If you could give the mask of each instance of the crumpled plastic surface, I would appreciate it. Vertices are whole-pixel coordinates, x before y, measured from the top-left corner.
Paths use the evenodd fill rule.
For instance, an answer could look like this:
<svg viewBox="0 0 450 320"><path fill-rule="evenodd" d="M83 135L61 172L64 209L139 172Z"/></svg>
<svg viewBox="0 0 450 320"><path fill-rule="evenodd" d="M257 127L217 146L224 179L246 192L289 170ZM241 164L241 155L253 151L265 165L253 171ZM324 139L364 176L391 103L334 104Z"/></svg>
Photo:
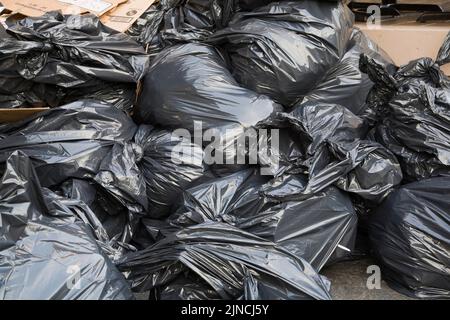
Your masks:
<svg viewBox="0 0 450 320"><path fill-rule="evenodd" d="M195 144L185 138L174 136L170 131L158 129L148 125L141 125L137 131L134 140L143 150L143 156L138 165L141 170L146 182L146 189L149 205L148 215L154 218L163 218L172 212L171 209L179 200L184 189L190 186L193 182L207 174L207 168L203 161L203 152L202 147Z"/></svg>
<svg viewBox="0 0 450 320"><path fill-rule="evenodd" d="M350 10L341 2L333 3L320 1L283 1L275 2L247 13L243 12L236 15L226 28L218 31L208 39L208 42L222 46L228 53L232 67L233 73L237 81L245 87L270 97L276 101L286 106L290 106L299 101L321 82L329 70L335 66L343 56L352 32L353 16Z"/></svg>
<svg viewBox="0 0 450 320"><path fill-rule="evenodd" d="M168 236L172 232L194 225L210 221L226 223L252 234L273 242L310 263L316 270L320 270L325 264L330 264L340 259L348 257L354 246L356 231L357 217L350 199L346 194L334 187L330 187L303 200L291 201L272 201L261 194L265 191L270 190L279 194L289 195L296 190L285 185L279 185L277 180L271 180L267 177L261 176L252 170L244 170L222 178L215 179L186 190L183 194L183 205L163 223L155 220L143 219L149 233L156 241L160 237ZM291 178L297 181L297 188L301 191L306 183L306 178L299 176Z"/></svg>
<svg viewBox="0 0 450 320"><path fill-rule="evenodd" d="M219 300L220 297L203 279L196 275L188 272L182 274L163 287L155 288L152 292L152 296L157 300Z"/></svg>
<svg viewBox="0 0 450 320"><path fill-rule="evenodd" d="M93 212L101 227L107 235L107 238L103 239L105 243L114 248L114 250L106 250L110 258L114 260L128 250L134 251L135 247L129 244L134 235L139 223L138 217L125 206L117 199L111 196L108 191L94 182L86 180L76 179L70 179L56 187L52 188L54 192L66 198L83 202Z"/></svg>
<svg viewBox="0 0 450 320"><path fill-rule="evenodd" d="M386 68L390 72L394 72L396 68L387 54L359 30L355 28L348 44L348 49L339 63L332 67L321 81L311 92L306 95L302 101L303 103L311 101L332 104L338 104L344 106L352 111L355 115L364 115L367 111L364 109L367 96L372 88L374 84L366 74L360 71L359 65L360 55L363 54L373 59Z"/></svg>
<svg viewBox="0 0 450 320"><path fill-rule="evenodd" d="M146 47L147 51L152 57L166 47L180 42L203 41L209 37L216 28L222 28L227 24L236 9L235 0L161 0L150 7L127 32Z"/></svg>
<svg viewBox="0 0 450 320"><path fill-rule="evenodd" d="M398 157L407 181L421 180L434 176L450 175L450 80L430 58L424 58L413 61L399 68L393 76L371 58L363 57L361 63L364 70L369 74L376 84L368 98L368 109L374 110L378 121L377 125L371 134L371 138L379 142L388 148Z"/></svg>
<svg viewBox="0 0 450 320"><path fill-rule="evenodd" d="M444 41L444 42L439 51L438 54L436 61L439 65L444 65L448 63L450 63L450 31L447 36Z"/></svg>
<svg viewBox="0 0 450 320"><path fill-rule="evenodd" d="M0 228L0 299L10 300L23 299L56 300L71 299L103 300L108 299L135 299L124 277L116 268L103 251L104 241L96 242L105 235L101 228L95 230L95 217L86 206L78 201L61 198L49 190L41 186L31 161L21 151L16 151L6 160L4 173L0 183L0 218L2 222Z"/></svg>
<svg viewBox="0 0 450 320"><path fill-rule="evenodd" d="M91 187L100 192L107 200L102 200L104 210L109 211L112 217L117 214L112 212L106 207L106 203L115 204L116 210L127 217L129 223L134 224L136 215L141 215L148 207L144 177L136 164L142 156L142 150L132 142L137 127L125 113L109 105L87 100L78 102L52 109L16 123L0 125L0 163L4 163L14 151L19 150L28 156L31 160L42 185L53 189L70 198L82 200L87 204L93 200L88 196L94 193L88 185L82 186L78 185L79 191L70 190L70 180L81 179L95 185ZM123 232L115 234L117 241L129 240L131 236L130 226L123 226Z"/></svg>
<svg viewBox="0 0 450 320"><path fill-rule="evenodd" d="M291 113L279 113L280 120L285 121L285 125L302 137L301 154L305 155L298 158L296 163L297 171L308 173L308 182L301 192L295 191L290 194L280 196L284 199L288 196L292 199L305 197L320 191L329 186L334 185L343 190L359 196L366 200L378 203L383 200L393 187L401 182L403 176L400 167L396 158L390 151L379 144L365 139L368 128L366 122L343 106L310 102L298 105ZM282 178L284 185L289 186L292 182L291 177L286 176ZM281 198L275 194L265 193L268 197Z"/></svg>
<svg viewBox="0 0 450 320"><path fill-rule="evenodd" d="M187 272L197 275L222 299L330 299L329 290L329 282L318 274L307 262L274 244L224 223L208 222L179 230L153 245L141 251L129 254L121 259L118 264L119 270L130 273L128 277L134 290L145 291L167 286L180 275ZM188 295L188 297L198 297L198 295Z"/></svg>
<svg viewBox="0 0 450 320"><path fill-rule="evenodd" d="M450 293L450 187L450 177L437 177L405 185L393 192L371 217L369 228L369 233L373 249L382 266L383 278L397 290L412 297L423 298L435 298L450 299Z"/></svg>
<svg viewBox="0 0 450 320"><path fill-rule="evenodd" d="M125 36L103 27L94 16L75 17L49 13L46 18L28 18L11 27L0 46L0 106L14 107L47 104L55 107L66 101L78 101L14 124L0 125L0 173L13 172L12 162L26 162L32 186L29 214L39 208L39 215L30 218L31 223L42 222L54 229L35 232L39 238L52 236L45 252L62 252L55 243L77 235L72 243L88 249L81 262L101 268L106 284L84 290L78 296L62 287L66 269L55 272L57 292L42 291L49 298L131 298L131 293L111 261L117 262L135 291L151 291L151 297L158 299L329 299L330 282L316 272L325 266L353 256L358 214L390 201L394 189L403 178L396 156L400 150L376 136L388 118L385 106L401 93L409 93L408 100L424 114L433 113L417 126L407 118L414 112L409 104L398 103L395 120L409 129L395 131L433 159L420 158L424 165L432 164L433 174L445 174L447 121L449 80L439 71L438 64L446 63L448 44L443 46L436 64L424 58L398 70L387 56L352 25L353 17L343 4L308 1L225 0L163 0L152 6ZM252 128L280 129L280 150L265 146L258 163L222 166L205 164L206 145L190 137L201 121L200 133L211 130L226 140L224 151ZM135 116L139 127L120 109L128 111L134 102L136 85L146 75ZM422 253L435 246L448 266L446 244L431 242L418 250ZM133 38L144 45L153 60L147 74L148 57ZM16 295L33 298L38 293L20 289ZM419 138L429 131L433 139L422 144ZM272 174L266 177L258 171L268 164ZM189 136L172 134L174 129L185 129ZM49 279L51 272L45 264L40 271ZM384 120L368 136L368 130L380 119ZM391 224L389 217L379 220L375 223ZM380 254L389 268L390 256ZM79 101L80 97L108 102ZM240 11L227 28L231 14ZM431 289L433 295L449 294ZM276 167L269 155L278 157ZM285 110L275 100L293 109ZM363 53L361 71L357 66ZM41 243L32 248L41 251Z"/></svg>
<svg viewBox="0 0 450 320"><path fill-rule="evenodd" d="M10 25L7 31L11 36L0 41L0 95L10 96L11 101L1 102L3 107L25 107L39 104L54 107L84 98L95 97L97 100L107 102L122 110L131 111L136 98L135 94L137 85L148 67L149 59L142 47L129 36L103 26L95 15L74 15L64 16L57 12L50 12L40 17L26 18Z"/></svg>
<svg viewBox="0 0 450 320"><path fill-rule="evenodd" d="M236 124L240 127L246 127L255 126L271 117L277 111L282 111L281 107L265 96L259 95L249 90L240 87L227 69L225 63L214 47L190 43L171 47L159 54L153 62L144 80L142 94L139 100L136 112L136 118L147 123L160 125L172 128L183 128L194 131L194 121L201 121L205 130L207 129Z"/></svg>
<svg viewBox="0 0 450 320"><path fill-rule="evenodd" d="M269 0L236 0L238 3L239 8L243 10L251 10L256 8L261 7L275 1Z"/></svg>
<svg viewBox="0 0 450 320"><path fill-rule="evenodd" d="M214 47L190 43L182 45L176 45L166 49L155 58L144 80L142 93L135 114L135 118L139 122L162 126L168 129L185 129L192 133L202 134L208 129L213 141L213 136L219 138L215 142L217 159L221 155L224 163L229 163L228 159L235 159L237 152L235 146L238 138L244 136L246 130L260 128L270 123L278 111L282 111L282 107L267 97L240 87L227 69L224 61ZM205 148L208 138L204 137L203 142ZM236 170L231 166L227 166L229 170ZM216 161L217 166L222 165Z"/></svg>

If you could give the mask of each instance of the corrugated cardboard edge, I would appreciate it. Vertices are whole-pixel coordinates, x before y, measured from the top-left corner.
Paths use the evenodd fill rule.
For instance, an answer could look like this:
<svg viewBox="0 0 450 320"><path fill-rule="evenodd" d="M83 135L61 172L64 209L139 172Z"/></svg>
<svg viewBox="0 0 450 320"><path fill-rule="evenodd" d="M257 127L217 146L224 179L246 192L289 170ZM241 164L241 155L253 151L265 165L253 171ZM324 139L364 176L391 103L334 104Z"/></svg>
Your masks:
<svg viewBox="0 0 450 320"><path fill-rule="evenodd" d="M141 15L153 4L158 1L152 0L129 0L124 3L119 5L114 9L110 11L105 14L100 18L103 24L117 31L122 32L126 32Z"/></svg>
<svg viewBox="0 0 450 320"><path fill-rule="evenodd" d="M368 37L380 46L394 61L398 65L403 65L413 60L425 57L436 59L438 52L450 30L450 23L444 24L439 24L435 23L431 24L416 24L418 23L403 24L383 25L378 29L369 28L366 23L359 23L355 25L362 30ZM450 76L450 63L441 67L441 69L445 74Z"/></svg>
<svg viewBox="0 0 450 320"><path fill-rule="evenodd" d="M158 2L158 0L110 0L116 4L106 12L91 12L100 17L103 24L119 32L126 32L141 15L153 4ZM37 2L33 0L23 0L19 1L15 0L4 0L5 2L4 7L8 10L28 16L39 16L49 11L60 10L65 14L80 14L87 13L87 10L81 8L73 5L69 5L65 3L59 3L58 6L52 6L50 1L41 1Z"/></svg>
<svg viewBox="0 0 450 320"><path fill-rule="evenodd" d="M55 0L38 0L40 1L32 0L2 0L1 2L5 8L14 12L23 14L27 16L40 16L45 13L51 11L60 11L64 14L82 14L90 11L86 9L75 5L62 2ZM99 16L103 15L107 12L115 9L118 5L122 4L125 0L104 0L113 6L102 12L91 12Z"/></svg>
<svg viewBox="0 0 450 320"><path fill-rule="evenodd" d="M10 123L18 121L23 120L38 113L49 110L51 108L45 107L41 107L37 108L27 108L5 109L0 109L0 123Z"/></svg>

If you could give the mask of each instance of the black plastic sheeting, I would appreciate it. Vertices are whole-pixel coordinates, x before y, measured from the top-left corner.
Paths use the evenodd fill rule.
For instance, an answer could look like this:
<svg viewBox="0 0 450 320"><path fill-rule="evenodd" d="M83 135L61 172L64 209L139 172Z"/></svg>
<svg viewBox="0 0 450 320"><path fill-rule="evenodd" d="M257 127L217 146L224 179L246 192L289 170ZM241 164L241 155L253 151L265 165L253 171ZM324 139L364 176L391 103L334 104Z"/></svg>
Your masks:
<svg viewBox="0 0 450 320"><path fill-rule="evenodd" d="M134 142L143 148L143 157L138 165L142 172L146 183L146 190L149 204L148 215L154 218L162 218L172 213L172 208L179 200L183 191L191 185L197 180L207 175L207 167L203 162L203 151L201 147L184 138L172 135L171 131L158 129L148 125L141 125L136 133Z"/></svg>
<svg viewBox="0 0 450 320"><path fill-rule="evenodd" d="M375 142L365 139L368 128L366 122L341 105L323 104L309 102L298 106L290 113L280 113L279 117L289 129L297 133L300 138L302 145L298 146L301 155L293 166L298 171L308 173L308 183L301 189L296 188L298 182L287 176L281 178L283 184L296 186L292 193L279 195L275 192L266 192L266 196L276 199L301 198L318 192L329 186L334 185L343 190L356 195L366 200L377 203L383 200L393 187L401 182L402 174L400 166L395 156L387 149Z"/></svg>
<svg viewBox="0 0 450 320"><path fill-rule="evenodd" d="M145 47L148 53L153 57L166 47L179 43L194 42L202 42L208 39L215 31L226 27L236 12L255 9L273 2L272 0L160 0L149 7L146 11L133 25L127 32L131 36Z"/></svg>
<svg viewBox="0 0 450 320"><path fill-rule="evenodd" d="M360 55L363 54L373 59L385 67L388 71L393 73L396 68L387 54L358 29L355 28L349 41L347 50L340 62L330 69L326 75L316 87L303 98L302 103L312 101L331 104L338 104L344 106L349 109L355 114L364 116L368 112L365 107L366 99L374 84L366 74L362 72L359 67Z"/></svg>
<svg viewBox="0 0 450 320"><path fill-rule="evenodd" d="M40 17L26 18L10 25L7 30L10 36L1 40L0 47L0 104L1 108L26 107L39 105L53 107L78 100L92 98L109 103L122 110L131 111L135 102L137 84L143 76L148 66L149 57L145 53L144 48L130 37L106 27L94 15L72 16L64 16L56 12L52 12Z"/></svg>
<svg viewBox="0 0 450 320"><path fill-rule="evenodd" d="M243 0L163 0L150 7L125 36L105 27L92 15L66 16L53 12L39 18L27 18L10 25L0 44L0 107L12 108L45 105L58 107L16 123L0 125L0 220L0 298L85 299L133 299L129 286L136 292L150 291L150 299L330 299L330 282L317 272L335 262L356 257L356 230L367 225L374 250L388 281L401 291L420 298L449 298L449 291L449 182L450 176L423 180L432 176L449 176L450 158L450 79L438 68L449 61L449 35L435 62L427 57L398 68L376 45L353 26L353 15L342 2ZM279 151L269 142L259 148L257 163L236 164L241 140L252 129L279 130ZM221 141L215 155L225 155L224 164L208 163L209 134ZM81 290L69 287L67 269L76 262L81 270ZM134 106L137 88L143 89L133 116L139 126L125 113ZM128 277L129 285L114 265ZM423 181L399 186L414 179ZM266 137L258 132L258 143Z"/></svg>
<svg viewBox="0 0 450 320"><path fill-rule="evenodd" d="M5 300L18 299L62 299L79 300L134 299L126 280L104 253L105 247L103 241L97 242L104 234L101 229L95 228L95 216L83 203L59 197L48 189L42 187L30 160L20 151L16 151L6 160L4 173L0 182L0 217L1 221L0 234L0 298Z"/></svg>
<svg viewBox="0 0 450 320"><path fill-rule="evenodd" d="M192 273L201 278L210 290L202 290L201 297L211 296L211 289L215 291L217 297L223 299L246 299L250 300L267 299L330 299L329 290L329 282L318 274L307 262L273 243L226 224L214 222L208 222L182 229L174 233L153 245L139 252L132 253L122 259L118 265L120 271L130 272L128 278L131 282L133 290L146 291L165 287L175 280L179 287L178 276L187 273ZM203 282L199 282L193 289L193 294L184 294L190 297L198 297L195 291ZM189 291L191 287L184 287Z"/></svg>
<svg viewBox="0 0 450 320"><path fill-rule="evenodd" d="M361 61L362 69L367 72L374 81L376 85L370 93L367 104L367 110L374 110L375 119L379 121L370 136L391 150L398 158L402 166L406 181L420 180L435 176L450 174L450 80L430 58L424 58L413 61L406 65L402 66L392 75L381 66L371 59L364 56Z"/></svg>
<svg viewBox="0 0 450 320"><path fill-rule="evenodd" d="M148 53L153 56L166 47L180 42L203 41L209 37L216 29L226 26L232 15L237 10L235 0L161 0L150 7L127 32L146 47Z"/></svg>
<svg viewBox="0 0 450 320"><path fill-rule="evenodd" d="M450 187L450 177L437 177L405 185L393 192L371 217L369 230L371 242L375 253L382 265L383 279L387 280L396 290L413 297L422 298L434 298L450 299L450 293Z"/></svg>
<svg viewBox="0 0 450 320"><path fill-rule="evenodd" d="M438 54L436 61L436 63L440 65L444 65L448 63L450 63L450 31L447 36L444 41L444 42L439 51Z"/></svg>
<svg viewBox="0 0 450 320"><path fill-rule="evenodd" d="M143 91L139 99L135 116L138 120L171 128L183 128L194 131L194 121L201 121L204 130L226 126L248 127L255 126L267 120L282 108L267 97L240 87L229 72L224 61L214 47L197 44L186 44L173 46L165 50L154 59L148 73L144 78Z"/></svg>
<svg viewBox="0 0 450 320"><path fill-rule="evenodd" d="M97 192L107 199L98 199L97 204L112 216L125 214L128 224L123 225L123 231L115 235L115 240L127 242L131 237L131 225L135 223L135 217L142 214L147 208L148 204L144 178L136 163L142 158L142 149L132 142L137 127L125 113L109 105L87 100L78 102L52 109L17 123L0 125L0 163L4 163L14 151L19 150L28 156L33 163L41 184L74 199L83 200L87 205L93 201L91 197ZM90 183L79 183L71 180L84 180ZM116 207L112 210L108 209L107 203Z"/></svg>
<svg viewBox="0 0 450 320"><path fill-rule="evenodd" d="M353 16L349 9L341 3L334 3L307 1L284 1L272 3L248 13L244 12L236 15L227 27L215 33L208 41L223 47L228 53L236 80L244 86L259 93L267 95L285 106L290 106L299 101L319 84L329 70L333 68L343 57L352 32Z"/></svg>
<svg viewBox="0 0 450 320"><path fill-rule="evenodd" d="M185 129L192 133L196 131L201 136L207 129L212 136L221 138L216 141L216 157L222 156L224 163L229 163L229 159L236 157L235 145L239 137L243 137L247 129L255 129L267 126L276 117L276 113L283 110L281 106L275 103L266 96L260 95L239 86L228 70L224 61L215 48L210 46L190 43L191 44L176 45L164 50L153 61L148 73L143 81L143 91L138 102L135 114L135 120L148 124L162 126L168 129ZM231 166L227 166L227 171L235 169ZM205 136L203 144L209 144Z"/></svg>
<svg viewBox="0 0 450 320"><path fill-rule="evenodd" d="M251 10L268 4L272 2L276 2L277 1L269 0L229 0L231 1L235 1L240 9L245 11L246 10ZM326 1L331 2L337 2L341 0L313 0L311 1L324 2Z"/></svg>
<svg viewBox="0 0 450 320"><path fill-rule="evenodd" d="M357 217L350 199L346 194L334 187L330 187L303 200L274 202L263 196L263 190L277 190L278 194L284 193L291 194L294 190L284 185L279 185L277 180L271 180L267 177L261 176L253 170L246 170L187 189L183 194L183 203L177 211L164 222L144 218L144 223L149 234L156 240L161 237L168 236L172 232L194 225L210 221L225 223L275 243L283 247L291 253L309 262L316 270L320 270L324 265L349 257L354 247L356 232ZM305 177L298 176L292 178L298 182L297 188L301 190L306 183Z"/></svg>

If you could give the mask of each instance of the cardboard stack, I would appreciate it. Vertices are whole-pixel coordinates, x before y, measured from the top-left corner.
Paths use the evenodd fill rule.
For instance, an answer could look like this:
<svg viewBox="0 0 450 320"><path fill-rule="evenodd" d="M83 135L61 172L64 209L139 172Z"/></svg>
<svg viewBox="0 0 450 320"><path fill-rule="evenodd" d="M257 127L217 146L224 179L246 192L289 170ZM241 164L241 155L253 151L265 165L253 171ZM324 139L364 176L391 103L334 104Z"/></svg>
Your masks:
<svg viewBox="0 0 450 320"><path fill-rule="evenodd" d="M129 29L134 22L156 1L154 0L38 0L2 0L1 2L5 8L14 13L21 14L25 16L40 16L45 13L51 11L60 11L64 14L77 14L92 13L100 17L102 22L106 25L118 31L123 32Z"/></svg>

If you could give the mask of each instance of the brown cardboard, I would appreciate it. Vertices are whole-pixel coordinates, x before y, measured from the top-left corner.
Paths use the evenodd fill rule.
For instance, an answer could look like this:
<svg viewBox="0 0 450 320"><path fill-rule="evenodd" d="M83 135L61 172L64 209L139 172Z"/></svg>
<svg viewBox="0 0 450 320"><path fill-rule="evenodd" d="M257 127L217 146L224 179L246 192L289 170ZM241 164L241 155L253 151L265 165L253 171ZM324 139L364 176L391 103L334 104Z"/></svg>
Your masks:
<svg viewBox="0 0 450 320"><path fill-rule="evenodd" d="M38 113L41 112L48 110L50 108L44 108L41 107L37 108L27 108L5 109L0 109L0 123L9 123L19 121Z"/></svg>
<svg viewBox="0 0 450 320"><path fill-rule="evenodd" d="M128 30L131 26L152 4L156 2L155 0L129 0L124 3L119 5L114 9L108 12L101 17L101 21L106 25L111 28L120 32L124 32Z"/></svg>
<svg viewBox="0 0 450 320"><path fill-rule="evenodd" d="M126 0L1 0L1 2L5 8L14 12L20 13L27 16L40 16L45 13L51 11L60 11L64 14L80 14L90 12L99 16L115 8ZM94 4L99 2L106 3L110 5L98 11L88 8L94 6ZM79 5L72 4L77 2Z"/></svg>
<svg viewBox="0 0 450 320"><path fill-rule="evenodd" d="M383 22L378 29L371 28L365 23L358 23L357 26L382 48L388 53L397 65L402 65L408 63L409 61L424 57L429 57L435 60L439 50L443 43L446 36L450 30L450 23L418 23L414 21L403 21L393 21ZM448 75L450 75L450 63L440 68Z"/></svg>

